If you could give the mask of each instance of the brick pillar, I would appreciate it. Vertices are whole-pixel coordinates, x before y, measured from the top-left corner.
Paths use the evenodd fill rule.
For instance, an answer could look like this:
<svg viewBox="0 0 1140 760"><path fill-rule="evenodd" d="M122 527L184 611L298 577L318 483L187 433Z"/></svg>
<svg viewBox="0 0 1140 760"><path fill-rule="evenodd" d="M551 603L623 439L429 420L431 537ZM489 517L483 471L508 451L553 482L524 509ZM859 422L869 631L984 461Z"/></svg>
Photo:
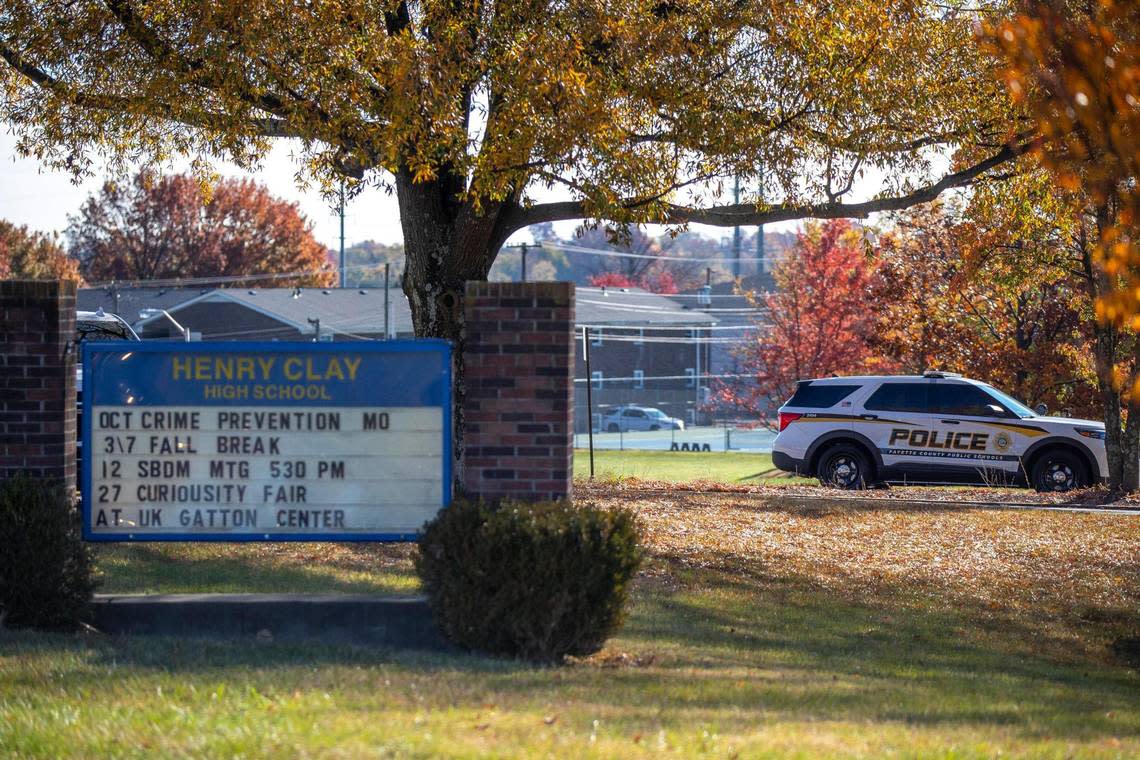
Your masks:
<svg viewBox="0 0 1140 760"><path fill-rule="evenodd" d="M68 493L74 493L76 482L76 349L74 343L76 308L76 284L72 281L39 281L9 280L0 282L0 480L21 473L62 482Z"/></svg>
<svg viewBox="0 0 1140 760"><path fill-rule="evenodd" d="M507 496L527 500L562 499L571 496L573 447L574 283L504 283L468 282L465 296L466 343L465 460L464 485L468 495L493 499Z"/></svg>

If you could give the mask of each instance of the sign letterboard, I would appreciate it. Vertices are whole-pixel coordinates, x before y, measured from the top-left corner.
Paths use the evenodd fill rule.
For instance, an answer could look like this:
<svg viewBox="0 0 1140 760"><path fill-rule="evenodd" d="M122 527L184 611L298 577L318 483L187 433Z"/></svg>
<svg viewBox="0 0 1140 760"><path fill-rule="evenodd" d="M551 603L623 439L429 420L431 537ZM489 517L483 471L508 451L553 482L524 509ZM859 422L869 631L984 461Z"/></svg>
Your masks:
<svg viewBox="0 0 1140 760"><path fill-rule="evenodd" d="M442 340L323 343L86 343L84 347L84 398L82 484L84 537L93 541L219 540L223 541L344 540L414 540L422 526L450 500L451 369L449 345Z"/></svg>

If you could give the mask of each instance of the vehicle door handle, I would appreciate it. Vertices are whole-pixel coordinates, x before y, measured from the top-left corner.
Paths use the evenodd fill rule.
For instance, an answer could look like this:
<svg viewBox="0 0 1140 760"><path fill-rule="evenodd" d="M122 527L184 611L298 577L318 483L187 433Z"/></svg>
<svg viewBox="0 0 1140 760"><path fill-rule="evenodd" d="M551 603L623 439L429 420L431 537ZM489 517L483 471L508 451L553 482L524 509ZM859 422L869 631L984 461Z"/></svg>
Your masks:
<svg viewBox="0 0 1140 760"><path fill-rule="evenodd" d="M953 420L943 419L939 421L942 423L956 425L961 423L957 420Z"/></svg>

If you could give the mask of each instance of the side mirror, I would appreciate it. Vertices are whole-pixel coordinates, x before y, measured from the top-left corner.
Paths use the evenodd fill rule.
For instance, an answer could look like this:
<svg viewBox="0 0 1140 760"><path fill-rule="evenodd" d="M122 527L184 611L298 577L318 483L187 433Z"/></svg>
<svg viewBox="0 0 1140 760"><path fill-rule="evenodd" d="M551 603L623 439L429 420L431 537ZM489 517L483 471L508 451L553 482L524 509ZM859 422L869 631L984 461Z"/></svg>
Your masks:
<svg viewBox="0 0 1140 760"><path fill-rule="evenodd" d="M1034 407L1034 412L1040 416L1046 416L1048 412L1048 406L1042 403Z"/></svg>

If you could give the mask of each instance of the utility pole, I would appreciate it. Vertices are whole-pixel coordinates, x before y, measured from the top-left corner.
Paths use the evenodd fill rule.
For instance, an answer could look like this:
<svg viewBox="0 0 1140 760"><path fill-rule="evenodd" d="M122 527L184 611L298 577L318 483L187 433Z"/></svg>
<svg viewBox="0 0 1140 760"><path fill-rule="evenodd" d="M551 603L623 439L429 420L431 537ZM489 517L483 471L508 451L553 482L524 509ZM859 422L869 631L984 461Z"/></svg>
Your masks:
<svg viewBox="0 0 1140 760"><path fill-rule="evenodd" d="M342 289L346 287L345 256L345 182L342 176L340 187L340 196L339 211L340 233L339 266L339 285Z"/></svg>
<svg viewBox="0 0 1140 760"><path fill-rule="evenodd" d="M593 423L592 384L592 375L590 367L590 353L589 348L590 344L589 327L583 326L583 349L585 365L587 400L587 415L588 441L590 468L590 480L594 480L594 456Z"/></svg>
<svg viewBox="0 0 1140 760"><path fill-rule="evenodd" d="M385 331L385 340L391 339L390 320L390 304L389 300L390 278L390 263L385 261L385 278L384 299L385 319L384 317Z"/></svg>
<svg viewBox="0 0 1140 760"><path fill-rule="evenodd" d="M741 275L741 231L739 226L735 226L733 233L733 274L735 279L739 279ZM740 204L740 178L736 175L734 186L734 204Z"/></svg>
<svg viewBox="0 0 1140 760"><path fill-rule="evenodd" d="M763 272L767 272L770 268L766 260L765 251L766 246L764 225L760 224L757 228L756 239L756 256L758 260L758 271ZM758 190L758 198L762 193L762 176Z"/></svg>
<svg viewBox="0 0 1140 760"><path fill-rule="evenodd" d="M521 244L521 263L520 282L526 282L527 278L527 255L528 247L526 243Z"/></svg>

